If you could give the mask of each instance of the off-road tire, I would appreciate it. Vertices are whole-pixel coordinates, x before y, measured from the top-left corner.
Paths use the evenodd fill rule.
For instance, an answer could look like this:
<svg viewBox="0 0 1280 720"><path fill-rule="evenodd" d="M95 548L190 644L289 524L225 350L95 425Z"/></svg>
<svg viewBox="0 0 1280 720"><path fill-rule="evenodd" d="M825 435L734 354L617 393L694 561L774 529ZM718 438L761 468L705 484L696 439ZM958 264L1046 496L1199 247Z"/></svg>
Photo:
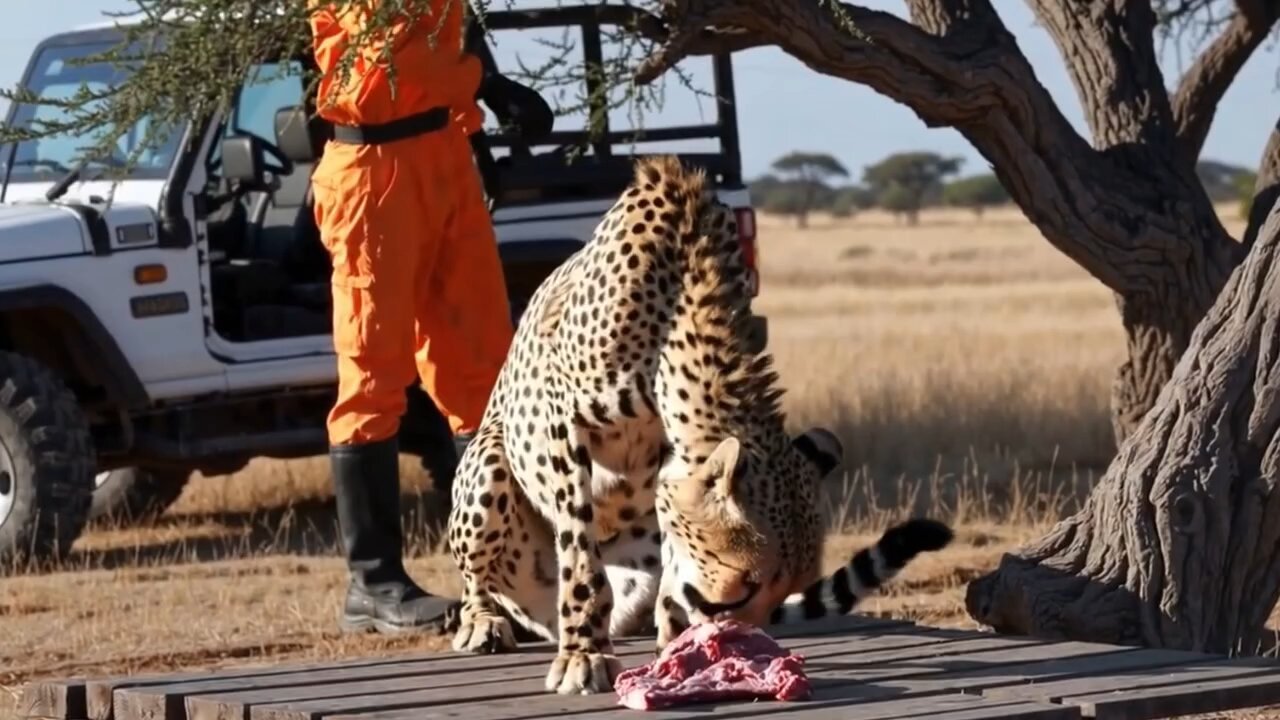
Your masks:
<svg viewBox="0 0 1280 720"><path fill-rule="evenodd" d="M89 517L90 522L109 522L121 524L138 524L151 521L157 518L177 500L190 480L193 471L188 470L130 467L109 471L106 478L94 490Z"/></svg>
<svg viewBox="0 0 1280 720"><path fill-rule="evenodd" d="M11 459L12 507L0 527L0 569L14 564L55 562L65 558L87 522L94 484L96 457L88 424L74 395L56 374L38 362L18 354L0 351L0 449Z"/></svg>

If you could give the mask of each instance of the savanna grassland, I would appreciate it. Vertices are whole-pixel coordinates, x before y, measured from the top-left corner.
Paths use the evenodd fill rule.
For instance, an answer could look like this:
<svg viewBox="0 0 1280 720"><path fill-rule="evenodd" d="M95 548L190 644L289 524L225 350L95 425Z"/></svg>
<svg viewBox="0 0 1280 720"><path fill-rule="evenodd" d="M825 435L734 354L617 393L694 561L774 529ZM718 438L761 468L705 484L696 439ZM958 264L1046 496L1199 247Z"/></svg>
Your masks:
<svg viewBox="0 0 1280 720"><path fill-rule="evenodd" d="M756 310L770 318L770 343L786 389L785 406L796 429L819 423L835 431L846 445L846 472L830 481L829 516L838 535L828 551L833 564L887 523L911 513L930 513L956 523L960 539L950 550L916 562L887 595L870 601L862 610L957 627L972 626L963 609L964 583L995 564L1002 552L1036 535L1075 505L1101 473L1114 450L1107 411L1110 376L1124 353L1113 296L1048 245L1017 211L998 209L978 219L966 212L930 211L911 229L877 212L842 220L815 216L803 231L781 217L760 219L762 287ZM385 640L341 637L334 623L346 576L334 552L334 527L325 458L291 461L257 461L233 477L197 477L169 513L152 526L128 529L94 528L80 539L72 562L56 572L0 579L0 716L6 716L24 683L39 677L160 670L292 658L324 658L447 645L447 639ZM420 520L431 481L405 457L407 529L412 540L410 570L424 583L444 593L459 590L451 562L425 539ZM1221 212L1233 233L1242 225L1233 206Z"/></svg>

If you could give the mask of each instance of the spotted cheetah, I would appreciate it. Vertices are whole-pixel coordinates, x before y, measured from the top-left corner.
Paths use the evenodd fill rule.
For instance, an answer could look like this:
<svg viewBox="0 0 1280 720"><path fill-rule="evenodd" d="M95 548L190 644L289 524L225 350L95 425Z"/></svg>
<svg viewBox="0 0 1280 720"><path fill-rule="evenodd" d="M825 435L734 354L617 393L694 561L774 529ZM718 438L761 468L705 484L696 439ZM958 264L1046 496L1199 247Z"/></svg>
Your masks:
<svg viewBox="0 0 1280 720"><path fill-rule="evenodd" d="M860 550L849 565L819 580L824 528L817 501L820 480L841 463L843 450L833 434L819 427L793 438L786 434L772 359L749 349L747 276L732 214L705 191L703 173L686 169L673 157L639 160L632 183L598 225L592 240L551 274L530 300L478 431L459 462L447 539L465 584L453 647L474 652L498 652L515 647L512 627L502 611L539 636L559 643L545 688L562 693L608 692L619 669L610 638L656 628L659 650L690 623L724 615L757 624L792 621L851 611L859 598L881 585L919 552L941 548L952 538L945 524L918 519L890 529L873 548Z"/></svg>

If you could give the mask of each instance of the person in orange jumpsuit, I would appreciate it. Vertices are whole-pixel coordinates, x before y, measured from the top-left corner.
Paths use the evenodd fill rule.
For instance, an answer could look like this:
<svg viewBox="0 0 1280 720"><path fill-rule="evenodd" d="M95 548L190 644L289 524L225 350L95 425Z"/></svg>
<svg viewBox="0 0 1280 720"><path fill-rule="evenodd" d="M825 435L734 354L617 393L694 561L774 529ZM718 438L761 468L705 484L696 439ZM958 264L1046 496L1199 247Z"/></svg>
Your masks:
<svg viewBox="0 0 1280 720"><path fill-rule="evenodd" d="M316 112L334 128L312 178L317 224L332 261L333 337L338 366L338 396L327 423L339 525L351 579L340 623L344 629L391 632L440 626L450 601L428 593L411 579L404 568L399 501L398 430L406 405L406 388L417 378L443 413L456 437L465 437L476 430L514 333L496 240L469 138L481 129L483 114L476 101L482 70L479 59L463 50L463 2L431 0L429 13L417 20L401 19L382 36L393 45L394 88L376 47L363 48L345 84L334 71L350 42L361 33L379 0L344 4L341 10L321 0L310 9L314 56L321 74Z"/></svg>

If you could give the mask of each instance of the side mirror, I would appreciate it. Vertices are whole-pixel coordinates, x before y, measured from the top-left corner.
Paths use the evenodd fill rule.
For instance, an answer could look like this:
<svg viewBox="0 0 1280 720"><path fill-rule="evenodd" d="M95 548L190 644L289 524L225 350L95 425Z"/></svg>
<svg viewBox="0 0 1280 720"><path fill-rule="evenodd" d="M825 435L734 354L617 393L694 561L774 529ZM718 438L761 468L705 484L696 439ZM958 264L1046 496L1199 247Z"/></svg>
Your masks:
<svg viewBox="0 0 1280 720"><path fill-rule="evenodd" d="M224 178L246 184L256 185L264 182L265 174L264 150L260 140L256 137L246 135L225 138L221 145L222 170Z"/></svg>

